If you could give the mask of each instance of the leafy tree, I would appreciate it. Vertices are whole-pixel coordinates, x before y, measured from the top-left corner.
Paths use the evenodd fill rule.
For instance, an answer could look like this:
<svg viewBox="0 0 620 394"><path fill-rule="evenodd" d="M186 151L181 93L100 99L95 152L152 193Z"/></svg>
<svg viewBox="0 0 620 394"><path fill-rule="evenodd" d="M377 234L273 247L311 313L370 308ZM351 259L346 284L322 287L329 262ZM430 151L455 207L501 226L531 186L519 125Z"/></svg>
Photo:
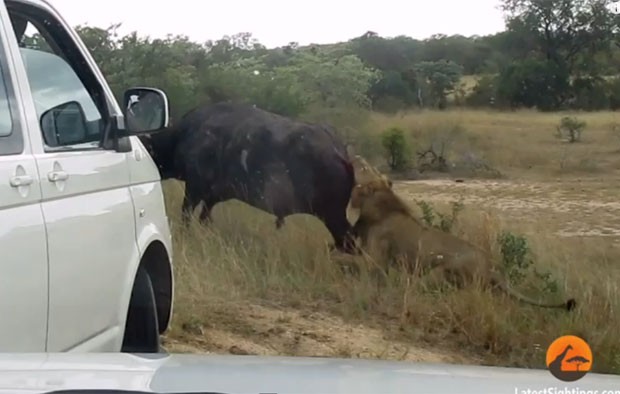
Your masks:
<svg viewBox="0 0 620 394"><path fill-rule="evenodd" d="M619 32L619 18L612 8L614 0L500 0L507 17L506 31L487 36L435 35L423 40L417 40L403 35L389 38L370 32L349 41L334 44L302 46L293 41L279 48L267 49L247 31L197 44L183 35L155 39L133 32L124 36L118 34L119 23L107 27L77 26L77 30L119 99L124 89L136 85L159 86L169 94L173 120L200 103L222 101L239 101L248 102L277 113L312 120L326 121L359 129L363 124L368 109L391 112L418 106L444 108L449 104L448 96L457 90L462 74L485 74L465 100L459 95L459 101L472 106L501 105L533 107L548 110L562 108L585 109L620 108L620 79L607 76L620 74L620 46L615 45ZM44 38L35 33L24 38L19 45L50 51Z"/></svg>
<svg viewBox="0 0 620 394"><path fill-rule="evenodd" d="M311 105L317 105L332 108L340 106L355 106L369 109L370 103L367 93L370 87L377 79L379 75L376 71L365 66L356 55L347 55L334 60L327 58L305 54L301 54L292 60L292 64L282 70L295 76L306 95L305 100Z"/></svg>
<svg viewBox="0 0 620 394"><path fill-rule="evenodd" d="M527 37L527 42L542 54L547 61L555 63L557 68L566 68L570 76L581 68L585 60L599 52L604 51L609 52L619 32L619 18L611 9L618 2L614 0L502 0L502 7L507 15L507 26L509 31L515 32L518 36Z"/></svg>
<svg viewBox="0 0 620 394"><path fill-rule="evenodd" d="M500 99L512 107L535 107L544 111L557 110L569 93L569 76L566 70L561 68L555 63L545 60L531 59L515 62L501 71L498 81L498 88L497 93Z"/></svg>
<svg viewBox="0 0 620 394"><path fill-rule="evenodd" d="M442 109L446 107L447 101L447 95L455 90L456 86L462 75L462 67L454 62L448 61L438 61L436 62L422 62L417 64L416 68L423 82L427 87L427 95L430 100L432 106Z"/></svg>
<svg viewBox="0 0 620 394"><path fill-rule="evenodd" d="M572 89L573 95L570 102L571 107L588 110L599 110L609 108L610 104L610 95L609 91L611 86L605 79L599 76L585 76L575 78L572 83Z"/></svg>

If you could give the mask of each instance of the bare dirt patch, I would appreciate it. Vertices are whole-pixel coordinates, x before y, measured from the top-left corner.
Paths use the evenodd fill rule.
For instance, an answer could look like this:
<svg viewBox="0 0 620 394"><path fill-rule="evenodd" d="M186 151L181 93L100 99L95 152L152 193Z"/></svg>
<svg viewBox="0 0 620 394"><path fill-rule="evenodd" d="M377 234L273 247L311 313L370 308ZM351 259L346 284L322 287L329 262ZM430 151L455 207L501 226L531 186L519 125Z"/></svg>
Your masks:
<svg viewBox="0 0 620 394"><path fill-rule="evenodd" d="M545 182L538 182L499 180L472 180L461 183L457 183L451 180L431 180L398 182L394 188L408 200L425 200L431 202L448 203L459 199L467 205L492 210L507 221L533 224L544 221L547 233L565 237L620 237L620 204L615 193L620 187L620 182L600 179L564 179Z"/></svg>
<svg viewBox="0 0 620 394"><path fill-rule="evenodd" d="M268 355L278 355L324 357L365 358L391 359L424 362L473 363L477 360L446 350L440 350L389 339L381 329L347 323L341 318L320 312L260 305L247 305L213 304L210 308L211 323L194 322L184 324L180 330L176 330L164 340L164 346L169 352Z"/></svg>

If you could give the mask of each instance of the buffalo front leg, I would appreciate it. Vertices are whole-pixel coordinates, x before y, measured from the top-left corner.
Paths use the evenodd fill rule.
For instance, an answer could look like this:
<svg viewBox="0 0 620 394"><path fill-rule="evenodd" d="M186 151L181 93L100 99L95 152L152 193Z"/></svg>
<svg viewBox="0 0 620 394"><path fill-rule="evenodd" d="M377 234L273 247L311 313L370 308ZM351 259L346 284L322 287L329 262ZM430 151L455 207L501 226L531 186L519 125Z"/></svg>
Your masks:
<svg viewBox="0 0 620 394"><path fill-rule="evenodd" d="M201 202L200 194L198 190L191 184L186 184L184 197L182 205L181 216L182 222L185 226L188 224L192 214L197 205ZM202 217L202 211L201 214Z"/></svg>
<svg viewBox="0 0 620 394"><path fill-rule="evenodd" d="M352 228L346 217L344 213L341 215L327 216L323 221L334 239L334 246L336 250L350 254L357 254L358 250L356 244L355 239L352 233Z"/></svg>
<svg viewBox="0 0 620 394"><path fill-rule="evenodd" d="M188 225L191 215L197 204L194 200L192 200L190 196L189 197L187 191L186 193L183 200L181 216L182 222L184 225Z"/></svg>
<svg viewBox="0 0 620 394"><path fill-rule="evenodd" d="M203 204L201 207L199 218L200 223L204 225L211 223L212 219L211 214L212 209L216 202L210 199L205 199L203 200Z"/></svg>

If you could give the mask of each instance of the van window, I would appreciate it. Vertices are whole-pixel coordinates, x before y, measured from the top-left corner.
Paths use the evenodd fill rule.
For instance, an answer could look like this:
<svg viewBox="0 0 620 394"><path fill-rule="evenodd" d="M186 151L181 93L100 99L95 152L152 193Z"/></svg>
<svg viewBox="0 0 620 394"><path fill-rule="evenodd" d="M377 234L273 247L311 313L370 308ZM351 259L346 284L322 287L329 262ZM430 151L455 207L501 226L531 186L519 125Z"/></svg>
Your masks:
<svg viewBox="0 0 620 394"><path fill-rule="evenodd" d="M51 147L88 143L99 143L103 130L102 117L93 100L76 74L68 63L57 55L44 51L26 48L20 48L23 61L27 73L36 110L39 118L48 110L64 103L75 101L80 104L86 118L86 129L80 126L79 122L64 125L58 129L44 126L42 130L45 144Z"/></svg>
<svg viewBox="0 0 620 394"><path fill-rule="evenodd" d="M0 137L5 137L11 135L13 127L13 122L12 120L10 107L8 99L7 87L5 81L5 75L0 64Z"/></svg>
<svg viewBox="0 0 620 394"><path fill-rule="evenodd" d="M39 121L46 151L92 149L101 148L106 125L108 121L105 97L98 82L89 68L85 66L79 50L67 40L66 33L58 21L36 8L25 8L18 10L9 10L13 18L25 21L25 28L17 38L22 59L29 82L32 97Z"/></svg>

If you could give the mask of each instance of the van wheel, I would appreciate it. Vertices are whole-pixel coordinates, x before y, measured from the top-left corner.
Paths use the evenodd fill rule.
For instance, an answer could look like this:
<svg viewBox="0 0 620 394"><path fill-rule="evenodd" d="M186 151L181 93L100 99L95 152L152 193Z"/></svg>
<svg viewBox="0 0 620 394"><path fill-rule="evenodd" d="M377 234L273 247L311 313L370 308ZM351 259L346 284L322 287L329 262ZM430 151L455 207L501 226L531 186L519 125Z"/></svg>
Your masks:
<svg viewBox="0 0 620 394"><path fill-rule="evenodd" d="M130 301L121 351L133 353L159 353L161 348L156 303L152 283L149 275L144 268L139 267L132 292Z"/></svg>

